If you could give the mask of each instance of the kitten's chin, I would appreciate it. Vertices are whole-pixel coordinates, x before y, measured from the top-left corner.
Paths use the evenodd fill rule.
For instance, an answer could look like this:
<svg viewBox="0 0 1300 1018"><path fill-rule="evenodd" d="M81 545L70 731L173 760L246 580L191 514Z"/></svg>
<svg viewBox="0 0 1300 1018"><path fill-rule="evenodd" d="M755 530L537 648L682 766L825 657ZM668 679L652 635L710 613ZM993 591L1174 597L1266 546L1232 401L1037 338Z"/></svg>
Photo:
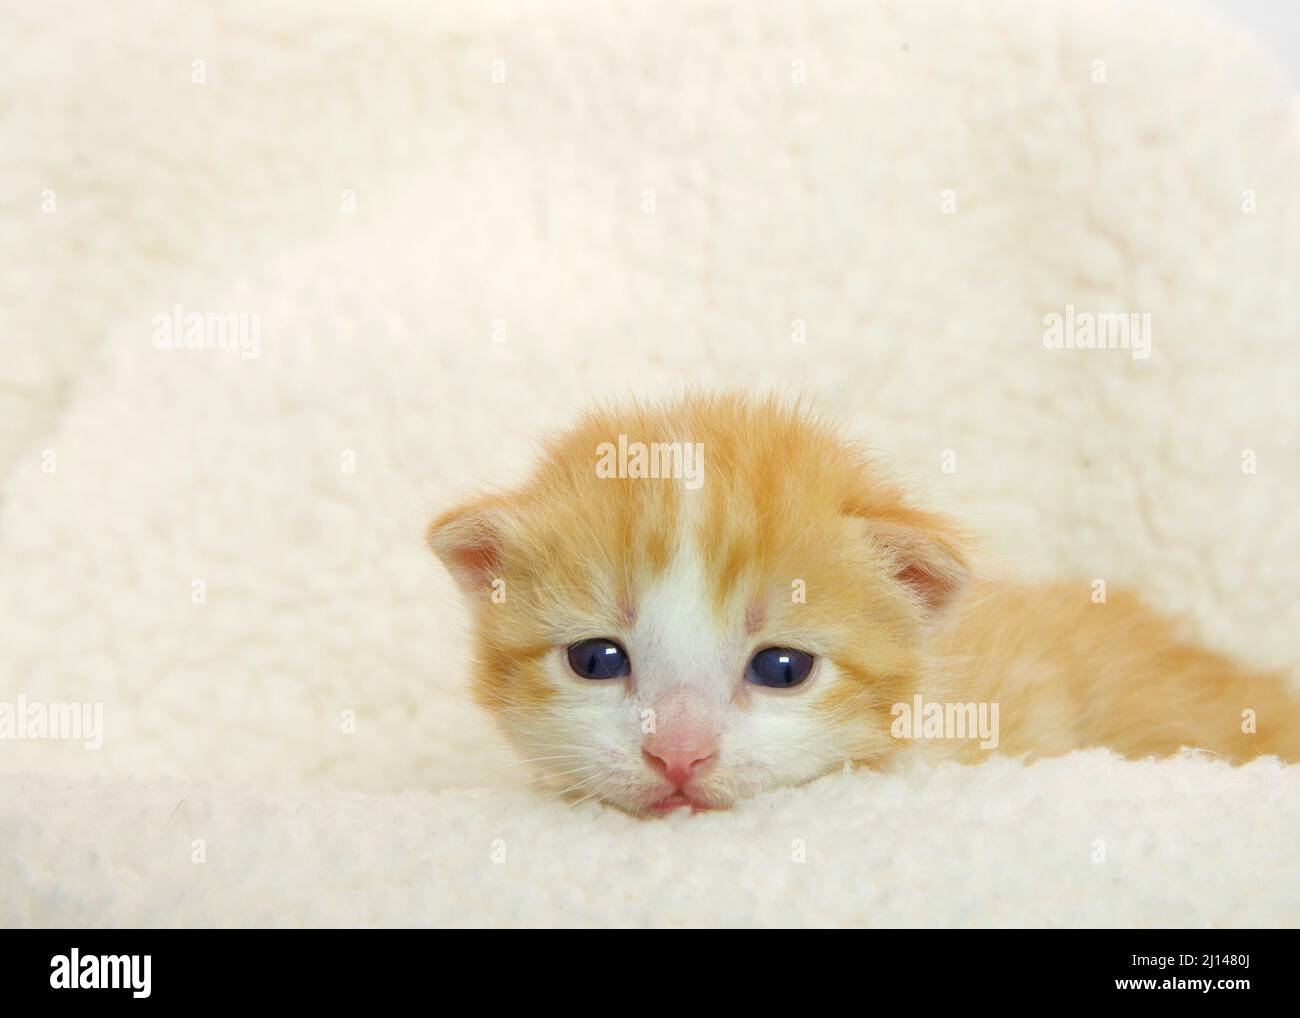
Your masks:
<svg viewBox="0 0 1300 1018"><path fill-rule="evenodd" d="M676 791L667 786L656 787L652 786L642 790L609 789L596 792L577 790L562 793L558 797L575 805L582 802L596 801L640 818L654 819L672 815L692 815L696 813L727 810L738 800L702 790Z"/></svg>
<svg viewBox="0 0 1300 1018"><path fill-rule="evenodd" d="M596 787L589 781L567 782L564 776L543 772L537 774L535 788L552 798L575 805L595 800L640 818L658 818L670 815L690 815L701 812L725 811L752 792L735 793L711 787L707 781L683 790L674 787L667 782L611 781L607 787Z"/></svg>
<svg viewBox="0 0 1300 1018"><path fill-rule="evenodd" d="M704 789L672 790L653 789L629 802L606 801L634 815L647 818L658 818L670 815L691 815L702 812L721 811L729 809L736 800Z"/></svg>
<svg viewBox="0 0 1300 1018"><path fill-rule="evenodd" d="M678 792L669 795L655 802L648 807L648 812L652 815L664 815L688 808L692 813L716 808L699 801L684 793Z"/></svg>

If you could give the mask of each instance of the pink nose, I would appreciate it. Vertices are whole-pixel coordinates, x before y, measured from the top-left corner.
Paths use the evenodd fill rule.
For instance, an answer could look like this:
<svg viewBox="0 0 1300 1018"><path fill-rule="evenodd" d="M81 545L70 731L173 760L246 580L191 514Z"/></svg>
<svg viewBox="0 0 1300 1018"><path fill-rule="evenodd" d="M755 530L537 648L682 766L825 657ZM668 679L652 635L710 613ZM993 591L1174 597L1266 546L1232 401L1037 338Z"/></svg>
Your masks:
<svg viewBox="0 0 1300 1018"><path fill-rule="evenodd" d="M652 769L660 771L676 788L682 788L709 766L717 758L717 746L710 742L664 743L648 741L643 748L643 755Z"/></svg>

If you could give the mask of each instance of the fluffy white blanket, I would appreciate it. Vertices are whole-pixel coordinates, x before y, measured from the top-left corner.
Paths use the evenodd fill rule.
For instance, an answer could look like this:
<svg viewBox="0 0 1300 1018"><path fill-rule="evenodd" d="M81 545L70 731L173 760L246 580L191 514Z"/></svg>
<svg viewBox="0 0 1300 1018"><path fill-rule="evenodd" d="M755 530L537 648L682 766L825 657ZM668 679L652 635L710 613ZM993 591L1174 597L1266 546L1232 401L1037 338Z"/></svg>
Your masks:
<svg viewBox="0 0 1300 1018"><path fill-rule="evenodd" d="M1028 766L996 757L978 767L841 775L741 804L734 811L645 823L596 805L564 806L514 791L475 789L377 795L331 791L274 794L249 786L36 777L6 779L0 804L0 877L6 890L0 914L4 922L40 925L615 925L1133 926L1294 925L1300 910L1294 836L1300 825L1300 769L1262 760L1240 769L1199 759L1122 764L1102 750Z"/></svg>
<svg viewBox="0 0 1300 1018"><path fill-rule="evenodd" d="M657 394L684 384L799 387L893 458L931 500L979 529L1016 574L1137 584L1214 644L1266 665L1293 666L1300 623L1300 444L1294 340L1300 332L1300 144L1294 100L1260 46L1191 3L968 2L759 4L276 4L235 0L201 13L166 3L4 5L10 31L0 84L6 268L0 275L0 701L103 703L103 748L38 738L0 741L0 922L28 924L227 923L1295 924L1300 921L1300 775L1267 761L1239 770L1197 759L1127 764L1099 751L1045 763L835 776L718 814L643 824L591 804L573 810L529 796L493 729L466 700L465 612L420 540L425 517L467 491L510 480L528 465L536 437L592 398ZM1045 315L1149 313L1151 351L1046 349ZM247 351L160 349L179 314L245 315Z"/></svg>

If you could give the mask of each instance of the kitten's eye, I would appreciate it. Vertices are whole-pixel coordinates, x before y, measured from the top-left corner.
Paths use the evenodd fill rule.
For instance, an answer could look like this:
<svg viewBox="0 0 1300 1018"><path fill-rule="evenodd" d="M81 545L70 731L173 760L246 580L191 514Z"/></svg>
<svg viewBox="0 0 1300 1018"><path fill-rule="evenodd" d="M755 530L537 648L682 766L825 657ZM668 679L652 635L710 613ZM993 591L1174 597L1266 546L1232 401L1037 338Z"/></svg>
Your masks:
<svg viewBox="0 0 1300 1018"><path fill-rule="evenodd" d="M798 685L804 681L810 673L814 660L813 656L798 650L787 648L768 648L757 653L749 664L746 676L747 681L759 685L777 688L786 688Z"/></svg>
<svg viewBox="0 0 1300 1018"><path fill-rule="evenodd" d="M630 674L630 662L627 654L621 646L611 640L602 638L594 638L581 641L570 646L567 651L569 664L575 673L587 679L606 679L620 677Z"/></svg>

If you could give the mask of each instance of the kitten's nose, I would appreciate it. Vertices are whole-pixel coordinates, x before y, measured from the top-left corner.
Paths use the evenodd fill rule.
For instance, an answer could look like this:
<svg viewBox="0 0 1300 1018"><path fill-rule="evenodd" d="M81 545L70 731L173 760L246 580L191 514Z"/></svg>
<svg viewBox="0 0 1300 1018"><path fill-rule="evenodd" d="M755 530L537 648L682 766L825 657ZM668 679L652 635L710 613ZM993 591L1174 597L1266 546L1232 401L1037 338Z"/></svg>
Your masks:
<svg viewBox="0 0 1300 1018"><path fill-rule="evenodd" d="M717 744L710 739L676 740L657 740L652 737L643 744L643 755L652 769L660 772L678 788L682 788L709 766L717 758Z"/></svg>

